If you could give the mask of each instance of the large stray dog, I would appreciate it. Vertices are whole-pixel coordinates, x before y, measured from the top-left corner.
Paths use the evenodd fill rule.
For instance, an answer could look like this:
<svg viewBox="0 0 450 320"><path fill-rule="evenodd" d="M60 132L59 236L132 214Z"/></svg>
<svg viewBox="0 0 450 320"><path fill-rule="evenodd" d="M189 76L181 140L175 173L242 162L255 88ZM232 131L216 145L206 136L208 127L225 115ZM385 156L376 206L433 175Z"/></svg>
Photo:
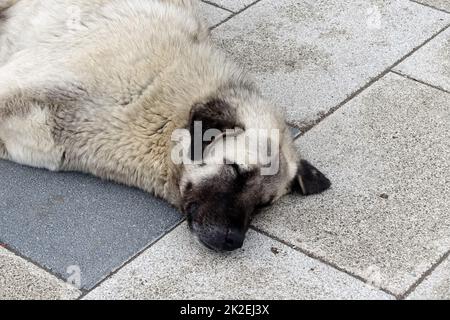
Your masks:
<svg viewBox="0 0 450 320"><path fill-rule="evenodd" d="M328 179L298 155L284 120L263 97L245 72L212 46L208 38L208 30L197 16L194 0L0 0L0 157L26 165L57 171L71 170L84 172L145 190L168 201L186 214L191 228L206 246L219 250L231 250L241 247L252 218L259 208L271 204L284 195L295 190L305 195L318 193L330 187ZM228 129L236 129L233 137L246 137L252 129L276 130L279 134L276 138L268 134L265 140L276 140L276 150L271 150L277 171L269 175L261 174L262 164L257 161L251 164L238 162L231 156L219 153L224 163L212 161L206 156L200 162L178 163L173 162L174 131L188 129L194 138L195 123L202 123L201 134L213 128L222 133L212 143L200 142L202 151L221 140L227 139ZM252 152L245 139L236 139L235 149L241 156ZM194 142L191 138L191 157Z"/></svg>

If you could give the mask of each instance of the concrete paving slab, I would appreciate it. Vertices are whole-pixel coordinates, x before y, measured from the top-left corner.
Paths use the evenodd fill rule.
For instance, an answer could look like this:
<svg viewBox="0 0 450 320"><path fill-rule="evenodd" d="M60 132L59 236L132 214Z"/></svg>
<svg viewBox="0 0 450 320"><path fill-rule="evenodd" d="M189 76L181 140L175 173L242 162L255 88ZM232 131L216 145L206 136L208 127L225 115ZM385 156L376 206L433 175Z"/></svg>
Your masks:
<svg viewBox="0 0 450 320"><path fill-rule="evenodd" d="M108 182L86 175L71 173L55 173L26 167L0 160L0 241L35 262L46 267L54 273L66 279L72 275L71 271L78 268L81 272L81 286L85 289L91 288L101 279L175 226L182 218L180 214L164 202L138 190Z"/></svg>
<svg viewBox="0 0 450 320"><path fill-rule="evenodd" d="M205 19L208 24L209 27L212 27L218 24L223 21L231 15L232 13L222 9L206 3L200 1L199 8L201 16Z"/></svg>
<svg viewBox="0 0 450 320"><path fill-rule="evenodd" d="M332 189L321 195L308 197L293 195L284 198L274 207L269 209L255 221L256 226L264 231L350 272L366 279L397 295L405 293L450 247L450 161L450 95L441 91L394 74L390 73L296 141L301 153L329 177L333 184Z"/></svg>
<svg viewBox="0 0 450 320"><path fill-rule="evenodd" d="M289 0L262 1L223 24L213 31L214 40L238 62L250 70L255 76L265 94L281 108L285 110L289 121L293 124L306 127L366 84L450 22L450 15L406 0L387 1L371 0L347 0L343 1L311 0L299 1Z"/></svg>
<svg viewBox="0 0 450 320"><path fill-rule="evenodd" d="M39 300L74 299L78 298L81 294L79 290L53 276L29 262L19 257L0 246L0 300Z"/></svg>
<svg viewBox="0 0 450 320"><path fill-rule="evenodd" d="M327 266L254 231L250 231L244 249L228 254L212 252L196 241L185 224L183 224L99 286L84 298L89 299L388 299L392 297L346 274Z"/></svg>
<svg viewBox="0 0 450 320"><path fill-rule="evenodd" d="M399 65L394 69L396 71L422 81L444 89L450 92L450 28L444 32Z"/></svg>
<svg viewBox="0 0 450 320"><path fill-rule="evenodd" d="M434 272L421 283L412 293L407 299L412 300L450 300L450 260L448 257L443 263L438 266Z"/></svg>
<svg viewBox="0 0 450 320"><path fill-rule="evenodd" d="M419 3L425 4L436 8L442 10L444 10L450 13L450 1L448 0L413 0Z"/></svg>
<svg viewBox="0 0 450 320"><path fill-rule="evenodd" d="M214 3L222 7L230 10L234 12L238 12L243 9L255 2L256 0L208 0L209 2Z"/></svg>

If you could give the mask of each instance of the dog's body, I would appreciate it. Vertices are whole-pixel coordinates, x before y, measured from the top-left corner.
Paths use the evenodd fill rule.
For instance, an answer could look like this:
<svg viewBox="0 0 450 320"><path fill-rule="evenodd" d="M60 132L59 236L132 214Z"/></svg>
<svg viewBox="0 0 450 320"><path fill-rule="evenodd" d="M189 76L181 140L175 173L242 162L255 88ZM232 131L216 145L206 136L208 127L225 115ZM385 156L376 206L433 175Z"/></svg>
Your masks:
<svg viewBox="0 0 450 320"><path fill-rule="evenodd" d="M205 40L206 31L191 14L175 5L162 4L155 1L106 1L102 0L48 1L27 0L19 2L5 12L1 27L0 84L0 139L8 151L7 158L23 164L55 170L78 170L141 188L162 197L179 206L180 198L178 184L180 168L170 162L171 133L175 129L187 126L191 106L197 101L205 98L220 86L221 76L216 81L200 70L208 67L213 54L201 40Z"/></svg>
<svg viewBox="0 0 450 320"><path fill-rule="evenodd" d="M189 128L193 120L215 112L223 129L230 127L274 129L280 131L281 172L270 181L257 180L268 185L266 194L262 194L257 202L272 202L288 192L299 170L299 159L284 121L261 97L259 92L241 69L229 61L209 43L208 30L196 14L193 0L0 0L0 157L27 165L55 170L69 170L86 172L104 178L140 188L165 199L182 210L186 209L187 185L199 177L207 178L221 170L175 164L171 159L172 135L176 129Z"/></svg>

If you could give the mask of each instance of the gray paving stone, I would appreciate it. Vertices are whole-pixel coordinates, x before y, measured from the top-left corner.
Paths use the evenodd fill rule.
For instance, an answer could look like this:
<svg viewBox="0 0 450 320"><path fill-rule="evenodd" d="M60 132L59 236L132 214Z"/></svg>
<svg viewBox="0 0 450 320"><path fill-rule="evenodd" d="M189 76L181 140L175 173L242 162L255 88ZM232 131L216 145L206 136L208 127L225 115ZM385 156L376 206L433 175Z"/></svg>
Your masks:
<svg viewBox="0 0 450 320"><path fill-rule="evenodd" d="M47 272L37 267L31 263L17 256L0 246L0 300L14 300L18 299L23 300L40 300L75 299L81 295L80 291L68 284L47 273Z"/></svg>
<svg viewBox="0 0 450 320"><path fill-rule="evenodd" d="M216 253L209 250L197 242L189 232L187 226L183 224L126 266L87 295L85 299L390 299L390 296L354 278L325 265L258 233L251 231L243 249L230 254Z"/></svg>
<svg viewBox="0 0 450 320"><path fill-rule="evenodd" d="M405 74L414 78L444 89L450 92L450 28L449 28L398 66L394 69L403 74Z"/></svg>
<svg viewBox="0 0 450 320"><path fill-rule="evenodd" d="M201 16L204 17L208 24L208 26L212 27L223 21L231 15L232 13L209 4L202 2L200 2L199 7Z"/></svg>
<svg viewBox="0 0 450 320"><path fill-rule="evenodd" d="M308 197L293 195L287 197L259 217L254 223L260 229L329 262L366 279L398 295L402 294L450 248L450 161L450 95L441 91L394 74L390 73L296 141L303 156L328 175L333 184L332 189L321 195Z"/></svg>
<svg viewBox="0 0 450 320"><path fill-rule="evenodd" d="M450 1L448 0L414 0L417 2L432 6L438 9L448 11L446 12L450 12Z"/></svg>
<svg viewBox="0 0 450 320"><path fill-rule="evenodd" d="M414 300L450 300L450 259L447 258L443 263L438 266L434 272L421 283L412 293L407 299Z"/></svg>
<svg viewBox="0 0 450 320"><path fill-rule="evenodd" d="M80 268L83 289L89 289L105 276L164 234L181 220L180 214L170 207L166 203L138 190L100 180L86 175L71 173L55 173L26 167L0 160L0 242L64 278L71 277L70 268Z"/></svg>
<svg viewBox="0 0 450 320"><path fill-rule="evenodd" d="M301 133L301 132L298 128L290 126L289 127L289 128L293 137L298 137Z"/></svg>
<svg viewBox="0 0 450 320"><path fill-rule="evenodd" d="M237 12L243 9L256 1L257 0L210 0L208 1L217 4L222 7L230 10L234 12Z"/></svg>
<svg viewBox="0 0 450 320"><path fill-rule="evenodd" d="M406 0L387 1L371 0L347 0L343 1L311 0L300 1L292 0L280 0L278 1L262 1L218 27L213 33L216 42L241 64L249 69L255 76L266 95L286 112L289 122L306 127L366 84L450 22L450 15Z"/></svg>

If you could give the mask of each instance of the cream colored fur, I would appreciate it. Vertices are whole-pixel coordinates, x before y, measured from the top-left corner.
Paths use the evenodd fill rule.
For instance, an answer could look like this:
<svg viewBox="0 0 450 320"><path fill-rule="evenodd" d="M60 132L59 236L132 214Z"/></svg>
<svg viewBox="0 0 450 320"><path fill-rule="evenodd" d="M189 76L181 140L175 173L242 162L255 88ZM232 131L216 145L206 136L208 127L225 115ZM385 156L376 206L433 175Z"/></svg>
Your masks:
<svg viewBox="0 0 450 320"><path fill-rule="evenodd" d="M260 95L246 74L211 45L206 27L196 14L195 1L181 0L20 0L16 1L0 1L0 10L4 19L0 21L0 156L23 164L55 170L71 170L87 172L103 178L138 187L163 198L180 207L180 181L187 168L173 164L170 158L171 136L174 130L187 127L191 106L211 98L221 98L236 107L239 120L248 128L280 129L282 133L282 151L288 162L289 172L280 188L280 195L287 192L287 185L295 176L298 159L283 120Z"/></svg>

